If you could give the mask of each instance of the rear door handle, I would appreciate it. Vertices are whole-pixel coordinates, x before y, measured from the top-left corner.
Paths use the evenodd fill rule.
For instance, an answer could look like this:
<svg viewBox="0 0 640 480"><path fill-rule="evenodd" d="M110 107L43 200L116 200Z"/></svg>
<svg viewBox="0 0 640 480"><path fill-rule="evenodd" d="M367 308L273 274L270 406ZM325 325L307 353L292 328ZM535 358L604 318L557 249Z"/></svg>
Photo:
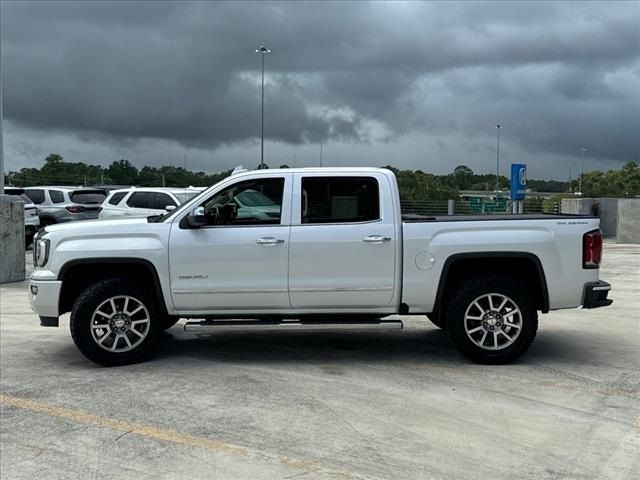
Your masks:
<svg viewBox="0 0 640 480"><path fill-rule="evenodd" d="M256 239L256 244L261 245L274 245L283 244L285 241L281 239L277 239L273 237L264 237Z"/></svg>
<svg viewBox="0 0 640 480"><path fill-rule="evenodd" d="M362 241L369 243L376 243L389 242L391 241L391 237L385 237L381 235L372 235L364 237L363 237Z"/></svg>

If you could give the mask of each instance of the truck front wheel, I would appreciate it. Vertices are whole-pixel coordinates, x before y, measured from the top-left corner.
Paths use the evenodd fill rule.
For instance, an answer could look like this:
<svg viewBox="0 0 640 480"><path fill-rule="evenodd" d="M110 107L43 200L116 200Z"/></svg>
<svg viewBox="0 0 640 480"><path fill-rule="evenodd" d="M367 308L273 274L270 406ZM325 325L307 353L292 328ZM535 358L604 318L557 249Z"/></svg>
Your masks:
<svg viewBox="0 0 640 480"><path fill-rule="evenodd" d="M529 296L525 287L512 278L502 276L488 275L474 278L467 281L453 294L448 305L446 327L449 337L458 350L474 362L486 364L501 364L510 362L522 355L531 345L536 335L538 326L537 311Z"/></svg>
<svg viewBox="0 0 640 480"><path fill-rule="evenodd" d="M116 278L100 281L87 288L76 301L71 312L70 323L71 335L75 344L84 356L97 363L106 366L124 365L139 362L147 358L157 344L163 327L154 298L135 285L123 279Z"/></svg>

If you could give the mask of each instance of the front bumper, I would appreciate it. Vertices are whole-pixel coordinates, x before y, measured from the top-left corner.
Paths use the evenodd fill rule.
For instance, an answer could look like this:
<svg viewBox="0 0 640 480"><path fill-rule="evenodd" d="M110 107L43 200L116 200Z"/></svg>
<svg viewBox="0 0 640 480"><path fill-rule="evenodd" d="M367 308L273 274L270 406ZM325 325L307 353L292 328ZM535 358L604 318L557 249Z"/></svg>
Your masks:
<svg viewBox="0 0 640 480"><path fill-rule="evenodd" d="M41 317L41 323L46 326L53 326L53 319L57 320L59 315L59 301L62 282L53 280L41 281L31 279L29 283L29 298L31 309L35 313Z"/></svg>
<svg viewBox="0 0 640 480"><path fill-rule="evenodd" d="M611 286L608 282L601 281L585 283L583 295L583 308L588 309L603 307L611 305L614 301L607 298L608 293L611 289Z"/></svg>

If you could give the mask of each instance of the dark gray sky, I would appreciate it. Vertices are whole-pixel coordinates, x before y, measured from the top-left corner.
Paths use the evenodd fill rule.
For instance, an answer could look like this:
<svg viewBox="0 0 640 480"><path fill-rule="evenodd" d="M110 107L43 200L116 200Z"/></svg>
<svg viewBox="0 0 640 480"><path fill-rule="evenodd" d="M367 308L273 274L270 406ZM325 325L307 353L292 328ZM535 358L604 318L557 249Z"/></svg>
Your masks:
<svg viewBox="0 0 640 480"><path fill-rule="evenodd" d="M512 161L528 163L530 177L566 179L580 169L580 147L587 148L587 168L616 168L630 160L640 161L640 2L444 2L438 3L294 2L2 2L1 11L6 169L40 165L48 152L56 151L69 160L106 164L125 157L137 165L182 164L186 152L189 168L213 172L241 164L253 168L259 161L260 56L253 51L263 43L274 51L266 57L265 116L265 161L272 166L283 164L317 165L322 140L326 165L385 165L444 173L463 163L480 172L495 171L496 124L500 122L502 173Z"/></svg>

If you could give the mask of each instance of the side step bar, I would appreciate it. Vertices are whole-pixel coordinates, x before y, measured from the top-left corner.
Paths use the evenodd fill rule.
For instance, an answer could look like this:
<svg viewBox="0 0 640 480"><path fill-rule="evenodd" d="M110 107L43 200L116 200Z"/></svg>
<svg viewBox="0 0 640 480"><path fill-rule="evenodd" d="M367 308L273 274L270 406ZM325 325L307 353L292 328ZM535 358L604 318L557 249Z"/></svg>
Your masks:
<svg viewBox="0 0 640 480"><path fill-rule="evenodd" d="M351 321L353 322L315 322L281 321L273 322L240 320L236 321L230 320L221 320L219 321L187 322L184 326L185 331L200 333L208 333L222 331L335 331L386 330L399 330L403 328L403 323L399 320Z"/></svg>

